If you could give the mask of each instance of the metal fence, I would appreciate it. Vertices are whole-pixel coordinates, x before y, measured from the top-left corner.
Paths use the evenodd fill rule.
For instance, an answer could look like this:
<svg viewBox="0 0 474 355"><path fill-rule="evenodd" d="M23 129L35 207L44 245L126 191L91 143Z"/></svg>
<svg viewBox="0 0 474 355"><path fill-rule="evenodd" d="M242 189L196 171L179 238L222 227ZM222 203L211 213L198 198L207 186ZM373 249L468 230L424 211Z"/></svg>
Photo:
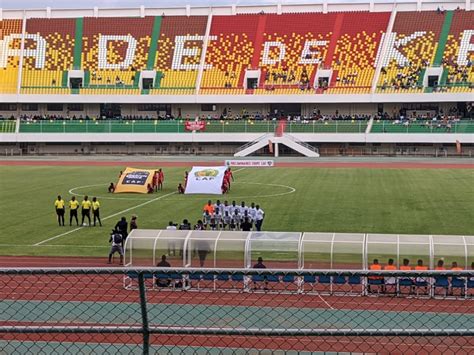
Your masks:
<svg viewBox="0 0 474 355"><path fill-rule="evenodd" d="M26 269L0 269L0 353L14 354L39 353L112 353L116 354L143 353L236 353L311 352L315 351L404 353L474 353L474 271L375 272L351 271L314 271L251 269L138 269L134 268L62 269Z"/></svg>

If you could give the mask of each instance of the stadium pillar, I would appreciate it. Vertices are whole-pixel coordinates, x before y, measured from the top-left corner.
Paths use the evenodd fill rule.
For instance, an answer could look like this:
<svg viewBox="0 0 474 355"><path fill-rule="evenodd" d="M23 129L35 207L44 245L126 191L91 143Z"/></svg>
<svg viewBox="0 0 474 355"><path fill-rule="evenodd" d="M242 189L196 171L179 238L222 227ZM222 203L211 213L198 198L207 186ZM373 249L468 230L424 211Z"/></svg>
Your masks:
<svg viewBox="0 0 474 355"><path fill-rule="evenodd" d="M276 143L275 141L274 146L275 144L274 149L274 157L278 157L279 155L279 143Z"/></svg>

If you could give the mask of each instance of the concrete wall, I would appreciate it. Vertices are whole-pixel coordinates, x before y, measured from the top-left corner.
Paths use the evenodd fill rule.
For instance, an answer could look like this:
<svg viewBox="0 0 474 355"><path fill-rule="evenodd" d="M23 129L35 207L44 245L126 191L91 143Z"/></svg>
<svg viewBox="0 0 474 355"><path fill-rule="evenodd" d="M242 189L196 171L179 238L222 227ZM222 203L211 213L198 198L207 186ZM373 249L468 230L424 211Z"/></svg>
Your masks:
<svg viewBox="0 0 474 355"><path fill-rule="evenodd" d="M30 142L55 143L67 142L72 143L131 143L168 143L193 144L235 143L242 144L253 141L261 137L262 133L135 133L131 134L127 133L2 133L0 137L0 143L26 143ZM308 143L372 143L405 143L416 144L425 143L432 144L436 143L441 144L447 143L453 144L457 141L466 144L474 144L474 134L450 133L443 134L439 133L430 134L406 133L295 133L291 136Z"/></svg>

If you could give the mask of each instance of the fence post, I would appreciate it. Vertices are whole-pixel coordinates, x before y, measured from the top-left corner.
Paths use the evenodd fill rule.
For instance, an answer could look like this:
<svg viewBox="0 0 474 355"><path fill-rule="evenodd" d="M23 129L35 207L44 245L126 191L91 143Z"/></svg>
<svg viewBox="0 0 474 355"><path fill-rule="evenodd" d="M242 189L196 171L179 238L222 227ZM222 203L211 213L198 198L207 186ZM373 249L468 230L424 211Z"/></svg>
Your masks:
<svg viewBox="0 0 474 355"><path fill-rule="evenodd" d="M138 275L138 279L140 298L140 303L142 316L143 332L143 355L149 355L149 335L150 337L148 318L147 310L146 295L146 291L143 272L141 271Z"/></svg>
<svg viewBox="0 0 474 355"><path fill-rule="evenodd" d="M338 121L336 118L336 133L339 133L338 128Z"/></svg>

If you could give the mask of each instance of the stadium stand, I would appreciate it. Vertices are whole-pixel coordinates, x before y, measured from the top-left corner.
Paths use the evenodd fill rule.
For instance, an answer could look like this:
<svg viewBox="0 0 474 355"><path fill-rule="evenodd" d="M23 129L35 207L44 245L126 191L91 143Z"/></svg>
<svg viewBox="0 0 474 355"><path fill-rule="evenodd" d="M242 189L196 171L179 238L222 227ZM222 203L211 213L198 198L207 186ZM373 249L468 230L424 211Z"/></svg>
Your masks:
<svg viewBox="0 0 474 355"><path fill-rule="evenodd" d="M337 38L337 42L331 66L333 72L337 74L335 82L330 83L328 93L351 93L356 94L369 93L372 82L375 72L375 60L378 49L380 45L382 35L386 30L389 21L390 13L379 13L355 12L353 13L343 13L343 19L338 21L341 22L340 34Z"/></svg>
<svg viewBox="0 0 474 355"><path fill-rule="evenodd" d="M68 70L72 69L75 44L75 19L28 19L26 23L25 48L27 52L23 60L22 84L22 93L34 94L65 94L69 93L68 86Z"/></svg>
<svg viewBox="0 0 474 355"><path fill-rule="evenodd" d="M397 14L392 33L392 43L384 57L385 62L380 74L378 85L378 91L383 93L406 92L414 93L423 91L423 76L427 66L432 66L445 17L445 14L439 14L434 11L427 11L425 12L401 12Z"/></svg>
<svg viewBox="0 0 474 355"><path fill-rule="evenodd" d="M443 90L453 92L467 92L471 91L474 83L474 52L472 49L472 43L473 33L474 15L472 11L469 12L458 10L454 12L452 22L446 39L444 53L441 64L443 67L443 73L440 84ZM462 64L458 63L461 59Z"/></svg>
<svg viewBox="0 0 474 355"><path fill-rule="evenodd" d="M26 20L25 49L22 68L21 94L80 94L155 95L194 94L197 87L200 94L248 94L271 95L326 94L369 94L376 74L377 56L383 61L376 89L378 93L468 92L472 90L474 54L471 49L473 15L471 11L457 10L439 11L397 11L391 33L387 33L391 12L352 11L321 13L250 14L202 16L168 16L76 18L30 18ZM9 51L3 58L1 92L11 93L16 91L22 26L22 20L2 20L2 39L8 40ZM424 87L423 82L428 67L443 67L439 82L433 87ZM198 83L204 41L208 24L210 29L202 76ZM73 88L69 75L71 70L80 71L81 82ZM154 80L145 87L141 83L143 70L148 71L146 77ZM253 72L252 81L248 81L247 72ZM317 76L320 69L326 71L321 77ZM389 43L383 49L383 40Z"/></svg>
<svg viewBox="0 0 474 355"><path fill-rule="evenodd" d="M194 94L200 61L202 54L203 39L205 34L208 16L173 16L160 19L160 26L156 26L153 30L159 32L159 38L157 41L157 46L156 59L154 67L156 70L156 76L154 88L148 94Z"/></svg>
<svg viewBox="0 0 474 355"><path fill-rule="evenodd" d="M19 54L21 46L22 20L10 20L6 19L0 21L0 47L7 52L0 56L0 74L1 78L0 83L0 93L16 93L17 88L19 61Z"/></svg>
<svg viewBox="0 0 474 355"><path fill-rule="evenodd" d="M214 16L212 20L210 36L215 39L210 41L207 48L205 64L206 62L206 67L203 73L200 94L232 94L243 93L243 82L245 71L250 65L255 52L257 32L261 27L260 22L262 17L259 15L238 15L236 16ZM240 88L236 91L234 88Z"/></svg>
<svg viewBox="0 0 474 355"><path fill-rule="evenodd" d="M277 94L340 93L368 93L375 73L375 60L377 51L381 41L382 33L386 30L390 13L343 12L326 14L317 13L240 15L234 18L215 16L212 21L211 35L216 35L218 39L209 45L205 64L212 65L212 69L206 69L204 74L201 93L235 94L235 90L228 90L236 87L240 89L246 87L244 80L246 69L260 69L260 84L256 87L246 89L256 89L255 94ZM316 71L320 68L333 70L330 81L323 84L323 89L312 91ZM209 91L209 88L218 89Z"/></svg>
<svg viewBox="0 0 474 355"><path fill-rule="evenodd" d="M277 46L265 47L261 42L259 49L259 63L252 63L253 66L259 65L262 71L262 79L260 87L264 89L255 92L259 94L271 93L292 94L305 93L305 85L313 80L318 66L324 66L324 60L327 56L328 50L336 19L343 15L335 14L306 13L302 14L263 15L262 18L266 18L265 25L264 41L276 44L281 43L286 47L283 54ZM278 60L281 55L282 59Z"/></svg>
<svg viewBox="0 0 474 355"><path fill-rule="evenodd" d="M144 18L84 18L82 31L82 51L76 47L74 51L79 51L81 58L80 62L75 61L75 68L79 67L84 70L84 88L80 89L80 93L85 94L140 94L139 83L140 71L146 70L153 30L154 17L146 17Z"/></svg>

